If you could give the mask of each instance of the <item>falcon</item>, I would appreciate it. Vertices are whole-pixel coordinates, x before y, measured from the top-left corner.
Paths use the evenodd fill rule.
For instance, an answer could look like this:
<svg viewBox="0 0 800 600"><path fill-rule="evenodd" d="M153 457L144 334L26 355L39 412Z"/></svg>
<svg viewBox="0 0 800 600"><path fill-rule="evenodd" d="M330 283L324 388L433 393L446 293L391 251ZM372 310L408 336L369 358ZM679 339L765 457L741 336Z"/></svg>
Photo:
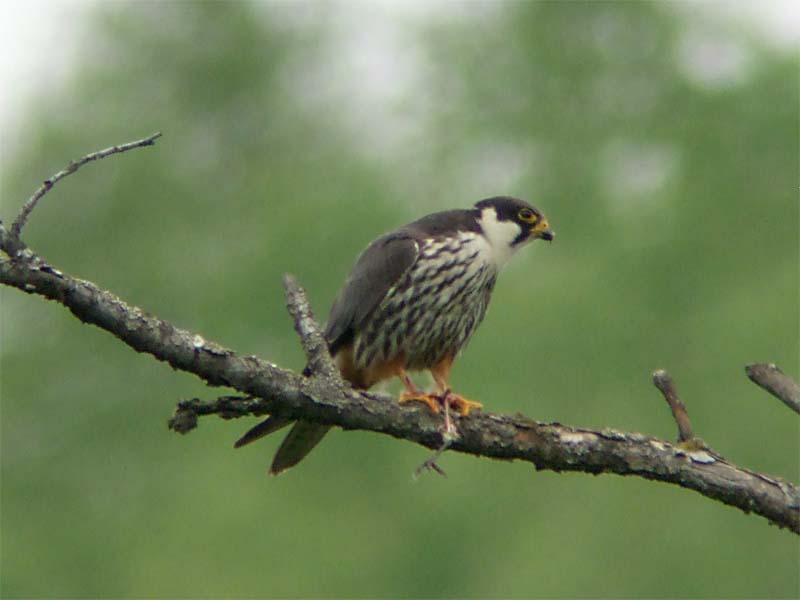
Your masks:
<svg viewBox="0 0 800 600"><path fill-rule="evenodd" d="M399 377L405 388L398 401L423 401L434 413L445 408L445 426L450 432L449 408L463 416L482 406L455 393L449 388L448 379L454 361L484 317L499 272L517 250L536 239L552 241L554 236L544 215L531 204L516 198L501 196L481 200L469 209L452 210L431 214L378 238L361 254L333 304L324 334L331 354L342 375L354 388L365 390L382 381ZM270 467L270 473L276 475L295 465L309 453L329 430L330 426L297 420L279 448ZM240 447L288 425L292 420L272 416L247 432L234 445ZM439 393L425 393L412 382L408 372L430 370Z"/></svg>

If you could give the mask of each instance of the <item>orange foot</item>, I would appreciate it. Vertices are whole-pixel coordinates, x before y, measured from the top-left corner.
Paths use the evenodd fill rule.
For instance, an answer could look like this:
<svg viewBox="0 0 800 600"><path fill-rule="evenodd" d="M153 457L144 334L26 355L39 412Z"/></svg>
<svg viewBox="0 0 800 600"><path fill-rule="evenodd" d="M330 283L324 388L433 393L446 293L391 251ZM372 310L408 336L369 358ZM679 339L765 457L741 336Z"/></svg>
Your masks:
<svg viewBox="0 0 800 600"><path fill-rule="evenodd" d="M447 391L444 396L450 408L452 408L458 412L462 416L467 416L472 409L480 409L484 406L477 402L472 401L452 392Z"/></svg>
<svg viewBox="0 0 800 600"><path fill-rule="evenodd" d="M425 403L430 408L433 413L440 413L440 405L439 396L435 394L429 394L421 392L413 392L407 391L402 393L398 399L398 403L404 403L412 401L417 401Z"/></svg>

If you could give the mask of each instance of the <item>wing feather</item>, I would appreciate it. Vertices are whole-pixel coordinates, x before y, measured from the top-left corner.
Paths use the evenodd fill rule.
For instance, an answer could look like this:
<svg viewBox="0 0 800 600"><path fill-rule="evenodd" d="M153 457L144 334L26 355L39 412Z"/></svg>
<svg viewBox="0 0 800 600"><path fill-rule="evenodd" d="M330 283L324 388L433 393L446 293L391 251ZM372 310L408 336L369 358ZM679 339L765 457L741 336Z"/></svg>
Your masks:
<svg viewBox="0 0 800 600"><path fill-rule="evenodd" d="M335 355L338 349L352 340L355 332L382 301L390 290L415 262L419 253L419 244L410 232L401 230L378 238L361 254L333 304L325 333L331 353Z"/></svg>

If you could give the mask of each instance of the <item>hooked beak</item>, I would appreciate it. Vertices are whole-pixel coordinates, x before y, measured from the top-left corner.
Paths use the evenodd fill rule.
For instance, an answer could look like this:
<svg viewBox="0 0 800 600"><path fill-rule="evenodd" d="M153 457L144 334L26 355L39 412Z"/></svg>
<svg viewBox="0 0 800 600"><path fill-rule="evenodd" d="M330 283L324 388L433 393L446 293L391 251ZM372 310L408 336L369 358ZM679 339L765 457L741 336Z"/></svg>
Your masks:
<svg viewBox="0 0 800 600"><path fill-rule="evenodd" d="M555 233L549 228L549 224L546 219L540 219L531 229L531 235L535 238L546 240L551 242L555 237Z"/></svg>

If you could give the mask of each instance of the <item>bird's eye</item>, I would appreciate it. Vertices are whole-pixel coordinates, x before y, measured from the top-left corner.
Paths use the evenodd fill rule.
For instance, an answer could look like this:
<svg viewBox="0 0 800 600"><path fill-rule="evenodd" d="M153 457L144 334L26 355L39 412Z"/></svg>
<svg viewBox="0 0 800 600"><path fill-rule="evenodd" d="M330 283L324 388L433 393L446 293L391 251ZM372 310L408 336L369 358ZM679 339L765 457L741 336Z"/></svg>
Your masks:
<svg viewBox="0 0 800 600"><path fill-rule="evenodd" d="M527 208L524 208L519 211L518 216L519 220L525 223L532 224L537 221L537 217L535 213L531 210Z"/></svg>

